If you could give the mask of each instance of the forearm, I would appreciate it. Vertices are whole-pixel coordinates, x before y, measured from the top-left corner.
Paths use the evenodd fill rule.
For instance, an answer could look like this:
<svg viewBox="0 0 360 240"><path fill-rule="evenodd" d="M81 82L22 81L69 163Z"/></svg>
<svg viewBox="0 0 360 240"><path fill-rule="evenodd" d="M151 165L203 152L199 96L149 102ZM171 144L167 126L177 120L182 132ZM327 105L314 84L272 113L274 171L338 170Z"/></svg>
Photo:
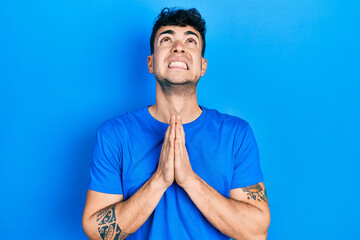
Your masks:
<svg viewBox="0 0 360 240"><path fill-rule="evenodd" d="M220 231L226 235L234 239L266 239L267 231L269 224L269 216L260 209L247 203L227 198L223 196L194 173L195 174L190 184L184 188L192 200L198 208L207 219L212 224Z"/></svg>
<svg viewBox="0 0 360 240"><path fill-rule="evenodd" d="M90 239L114 239L124 239L132 233L133 233L142 226L154 210L166 189L159 182L159 178L156 173L134 194L134 195L127 200L109 206L93 214L88 221L88 228L91 228L87 233Z"/></svg>

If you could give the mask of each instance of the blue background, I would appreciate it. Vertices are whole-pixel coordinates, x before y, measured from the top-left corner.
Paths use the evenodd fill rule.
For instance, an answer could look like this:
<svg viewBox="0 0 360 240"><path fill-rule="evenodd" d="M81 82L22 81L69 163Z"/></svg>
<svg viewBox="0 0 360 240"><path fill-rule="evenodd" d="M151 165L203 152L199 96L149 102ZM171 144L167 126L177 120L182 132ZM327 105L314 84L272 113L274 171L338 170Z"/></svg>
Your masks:
<svg viewBox="0 0 360 240"><path fill-rule="evenodd" d="M197 7L207 22L207 48L204 56L208 59L208 72L199 82L198 96L199 104L241 117L250 122L258 142L272 216L268 239L360 239L360 233L356 230L360 222L359 191L360 130L359 1L279 1L117 1L111 0L95 1L16 1L0 1L0 101L1 105L0 138L1 239L87 239L81 227L81 218L85 200L92 151L96 130L100 123L109 118L155 102L155 79L147 72L146 59L149 54L149 41L153 20L164 6Z"/></svg>

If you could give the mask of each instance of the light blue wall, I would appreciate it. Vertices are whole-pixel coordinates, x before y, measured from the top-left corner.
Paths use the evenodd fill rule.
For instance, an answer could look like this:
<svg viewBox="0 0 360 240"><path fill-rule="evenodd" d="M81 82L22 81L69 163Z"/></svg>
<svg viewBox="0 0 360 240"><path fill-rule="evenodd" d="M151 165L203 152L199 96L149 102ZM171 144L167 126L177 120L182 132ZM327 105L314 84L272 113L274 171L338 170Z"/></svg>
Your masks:
<svg viewBox="0 0 360 240"><path fill-rule="evenodd" d="M356 230L360 222L359 195L360 173L360 94L359 1L278 1L115 1L111 0L95 1L4 1L0 2L0 102L1 106L0 139L1 239L86 239L80 223L87 187L92 148L97 126L106 119L155 102L155 85L153 77L147 71L146 58L149 53L149 40L153 20L164 6L197 7L203 15L208 27L206 57L208 61L208 72L200 81L198 92L200 104L242 117L251 124L258 142L272 216L268 239L281 240L296 239L360 239L360 233Z"/></svg>

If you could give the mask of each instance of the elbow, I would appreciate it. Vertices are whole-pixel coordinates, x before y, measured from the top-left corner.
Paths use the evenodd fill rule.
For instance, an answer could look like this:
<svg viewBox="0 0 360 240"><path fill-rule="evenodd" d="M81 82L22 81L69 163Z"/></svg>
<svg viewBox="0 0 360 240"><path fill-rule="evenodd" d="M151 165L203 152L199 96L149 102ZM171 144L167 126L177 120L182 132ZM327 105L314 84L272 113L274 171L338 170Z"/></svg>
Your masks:
<svg viewBox="0 0 360 240"><path fill-rule="evenodd" d="M87 220L83 215L82 222L82 226L85 234L90 238L90 231L88 222L88 218Z"/></svg>
<svg viewBox="0 0 360 240"><path fill-rule="evenodd" d="M267 212L263 212L261 219L258 224L258 228L254 237L255 238L249 238L251 239L266 240L267 238L268 229L270 225L271 216L270 215L270 211L265 211Z"/></svg>
<svg viewBox="0 0 360 240"><path fill-rule="evenodd" d="M267 239L268 229L270 225L270 212L263 212L257 219L257 221L254 221L250 226L249 224L245 232L243 227L241 231L239 228L239 230L233 238L234 239L258 240L265 240Z"/></svg>
<svg viewBox="0 0 360 240"><path fill-rule="evenodd" d="M88 237L91 240L98 240L99 238L99 233L97 231L97 227L92 222L90 217L83 215L82 220L82 226L85 233Z"/></svg>
<svg viewBox="0 0 360 240"><path fill-rule="evenodd" d="M248 239L266 240L267 238L268 229L270 225L271 216L270 215L270 211L267 211L262 214L261 220L259 219L260 220L257 227L258 227L256 232L253 237L252 237Z"/></svg>

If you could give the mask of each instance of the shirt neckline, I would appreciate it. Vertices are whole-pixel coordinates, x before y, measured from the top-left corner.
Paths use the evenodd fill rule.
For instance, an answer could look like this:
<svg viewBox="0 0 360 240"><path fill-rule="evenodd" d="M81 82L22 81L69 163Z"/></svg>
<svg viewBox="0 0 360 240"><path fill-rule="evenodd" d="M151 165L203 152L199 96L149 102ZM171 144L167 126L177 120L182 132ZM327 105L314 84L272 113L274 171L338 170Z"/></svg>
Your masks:
<svg viewBox="0 0 360 240"><path fill-rule="evenodd" d="M165 130L168 128L169 124L167 123L162 122L153 117L150 113L148 107L151 105L148 105L143 108L144 111L148 121L153 125L158 128ZM199 106L202 110L202 112L199 117L194 120L194 121L184 124L183 123L184 130L187 130L192 128L200 124L206 119L207 113L207 109L204 107L200 105Z"/></svg>

